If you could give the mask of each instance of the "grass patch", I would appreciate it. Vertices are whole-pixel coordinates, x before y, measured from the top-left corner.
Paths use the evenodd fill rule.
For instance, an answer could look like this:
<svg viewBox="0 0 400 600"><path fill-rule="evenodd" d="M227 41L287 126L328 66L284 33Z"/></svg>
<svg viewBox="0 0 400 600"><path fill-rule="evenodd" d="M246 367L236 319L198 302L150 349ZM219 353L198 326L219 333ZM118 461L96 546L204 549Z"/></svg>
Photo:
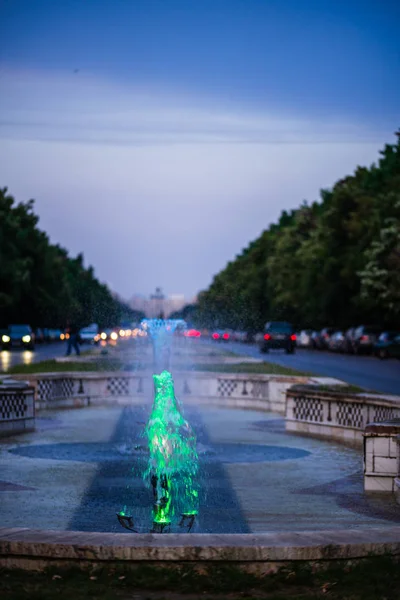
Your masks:
<svg viewBox="0 0 400 600"><path fill-rule="evenodd" d="M8 371L7 375L16 374L29 374L59 372L97 372L134 370L134 365L126 363L116 358L99 357L96 361L59 362L53 359L27 365L17 365L13 367ZM277 364L264 362L258 363L242 362L244 363L233 364L213 363L195 364L192 370L197 371L212 372L235 373L264 374L298 376L307 375L309 374L297 370L281 366Z"/></svg>
<svg viewBox="0 0 400 600"><path fill-rule="evenodd" d="M311 374L309 373L303 372L290 368L282 366L278 364L266 362L259 363L243 362L244 363L230 364L198 364L194 366L194 371L220 372L231 373L267 374L297 376L306 376Z"/></svg>
<svg viewBox="0 0 400 600"><path fill-rule="evenodd" d="M164 599L174 600L203 598L210 600L240 599L299 600L320 600L328 598L332 600L398 600L398 592L400 585L400 571L398 559L390 557L376 557L355 563L347 562L336 562L317 570L309 564L294 564L260 577L243 572L232 566L205 566L201 573L197 572L190 566L166 569L144 565L136 569L106 566L88 571L74 569L62 570L53 568L43 572L29 572L18 570L0 570L0 595L3 600L76 600L91 598L99 600L159 600Z"/></svg>
<svg viewBox="0 0 400 600"><path fill-rule="evenodd" d="M11 368L8 372L8 374L24 374L77 371L78 372L98 372L123 370L124 364L119 360L115 359L99 358L99 360L87 362L58 362L54 359L26 365L17 365Z"/></svg>
<svg viewBox="0 0 400 600"><path fill-rule="evenodd" d="M312 391L319 392L331 392L339 394L350 394L367 393L379 394L378 392L374 392L358 386L350 384L346 385L311 385L303 384L305 385L295 386L304 390L305 389Z"/></svg>

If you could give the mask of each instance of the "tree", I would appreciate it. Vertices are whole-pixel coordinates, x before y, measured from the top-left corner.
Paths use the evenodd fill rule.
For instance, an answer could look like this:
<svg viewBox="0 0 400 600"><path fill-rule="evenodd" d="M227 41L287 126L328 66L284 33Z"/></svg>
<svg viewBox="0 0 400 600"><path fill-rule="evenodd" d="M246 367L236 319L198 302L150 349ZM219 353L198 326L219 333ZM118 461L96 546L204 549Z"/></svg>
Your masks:
<svg viewBox="0 0 400 600"><path fill-rule="evenodd" d="M0 189L0 323L3 328L13 322L28 323L35 327L63 327L69 322L74 322L80 327L96 321L101 327L112 326L118 323L122 314L126 314L127 308L114 298L108 288L97 280L92 267L85 268L83 255L79 254L76 258L69 257L66 250L57 245L50 244L48 236L38 228L38 218L34 211L34 201L16 204L14 198L4 189Z"/></svg>
<svg viewBox="0 0 400 600"><path fill-rule="evenodd" d="M198 317L203 326L258 330L269 319L283 319L291 321L298 326L315 327L330 325L343 328L359 323L381 323L390 321L393 326L400 327L399 301L400 277L399 249L400 221L399 209L400 189L400 133L395 144L387 144L380 153L379 161L369 167L358 167L354 174L342 178L329 190L321 190L320 201L310 204L303 202L297 210L283 211L277 223L273 224L215 276L210 287L199 295Z"/></svg>

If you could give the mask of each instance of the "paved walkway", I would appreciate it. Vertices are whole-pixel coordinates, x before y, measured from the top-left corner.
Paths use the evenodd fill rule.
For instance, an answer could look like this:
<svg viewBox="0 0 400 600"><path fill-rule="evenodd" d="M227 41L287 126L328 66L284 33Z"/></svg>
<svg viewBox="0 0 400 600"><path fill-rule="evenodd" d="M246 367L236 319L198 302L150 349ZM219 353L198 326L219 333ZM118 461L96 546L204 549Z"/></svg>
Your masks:
<svg viewBox="0 0 400 600"><path fill-rule="evenodd" d="M197 432L200 461L200 511L195 532L237 533L337 529L380 526L389 528L400 521L400 509L390 498L364 495L362 484L362 458L361 451L323 441L285 434L282 418L276 415L253 411L188 407L185 413ZM77 410L40 413L38 431L0 442L0 502L3 527L21 527L62 530L105 531L109 532L122 531L114 515L125 506L132 510L141 531L148 531L151 524L151 493L140 477L147 459L141 435L150 407L127 407L93 407Z"/></svg>

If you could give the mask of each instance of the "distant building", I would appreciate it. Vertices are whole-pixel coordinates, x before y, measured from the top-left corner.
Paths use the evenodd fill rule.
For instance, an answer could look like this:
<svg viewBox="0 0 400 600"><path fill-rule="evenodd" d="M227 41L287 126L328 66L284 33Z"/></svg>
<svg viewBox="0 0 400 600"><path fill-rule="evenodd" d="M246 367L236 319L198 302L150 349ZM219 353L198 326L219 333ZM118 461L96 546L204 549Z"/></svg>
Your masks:
<svg viewBox="0 0 400 600"><path fill-rule="evenodd" d="M138 294L133 295L129 303L132 309L142 311L145 313L148 318L157 318L162 314L166 319L172 313L181 310L185 305L194 301L193 299L188 301L183 294L172 294L168 296L164 295L161 288L157 287L154 293L148 297Z"/></svg>

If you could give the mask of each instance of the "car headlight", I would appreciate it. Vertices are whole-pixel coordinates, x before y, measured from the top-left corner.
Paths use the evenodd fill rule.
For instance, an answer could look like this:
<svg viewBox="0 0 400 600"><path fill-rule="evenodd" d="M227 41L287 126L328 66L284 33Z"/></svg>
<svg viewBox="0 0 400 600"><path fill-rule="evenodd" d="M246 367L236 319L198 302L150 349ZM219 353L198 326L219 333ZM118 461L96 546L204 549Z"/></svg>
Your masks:
<svg viewBox="0 0 400 600"><path fill-rule="evenodd" d="M2 340L5 344L6 343L10 342L10 337L8 335L4 335L2 336Z"/></svg>
<svg viewBox="0 0 400 600"><path fill-rule="evenodd" d="M100 336L102 340L106 340L107 338L107 334L104 332L102 332Z"/></svg>
<svg viewBox="0 0 400 600"><path fill-rule="evenodd" d="M22 341L25 343L29 343L31 341L31 337L30 335L26 335L22 337Z"/></svg>
<svg viewBox="0 0 400 600"><path fill-rule="evenodd" d="M118 338L118 334L116 332L112 332L110 336L112 340L117 340Z"/></svg>

